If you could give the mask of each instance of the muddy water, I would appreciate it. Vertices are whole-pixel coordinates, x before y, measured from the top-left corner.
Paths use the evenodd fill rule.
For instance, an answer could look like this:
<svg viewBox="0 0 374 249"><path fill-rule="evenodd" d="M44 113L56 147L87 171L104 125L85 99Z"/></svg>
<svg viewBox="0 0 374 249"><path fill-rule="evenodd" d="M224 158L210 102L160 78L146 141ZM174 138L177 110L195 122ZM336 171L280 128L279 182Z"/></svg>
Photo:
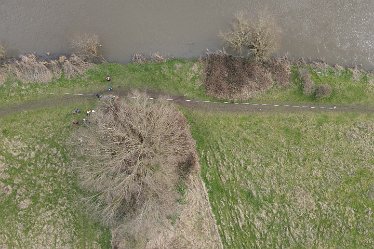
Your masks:
<svg viewBox="0 0 374 249"><path fill-rule="evenodd" d="M222 45L217 35L220 30L225 30L233 14L243 9L247 9L253 14L265 10L273 15L282 29L282 45L279 53L297 57L307 57L324 59L331 63L352 64L361 64L374 70L374 9L374 0L213 0L23 0L0 0L0 39L13 53L26 52L67 52L69 41L73 35L86 32L98 34L102 40L105 55L110 61L128 62L134 52L150 53L156 51L174 56L192 57L201 55L206 49L215 50Z"/></svg>

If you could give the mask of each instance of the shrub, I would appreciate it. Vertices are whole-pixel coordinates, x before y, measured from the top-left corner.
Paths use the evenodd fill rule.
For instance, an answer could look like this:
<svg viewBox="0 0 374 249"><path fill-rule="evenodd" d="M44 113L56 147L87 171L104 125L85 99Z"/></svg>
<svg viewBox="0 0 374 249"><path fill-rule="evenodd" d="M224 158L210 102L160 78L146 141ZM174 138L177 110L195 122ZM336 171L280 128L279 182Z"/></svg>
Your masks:
<svg viewBox="0 0 374 249"><path fill-rule="evenodd" d="M50 82L54 79L60 78L63 73L66 78L70 79L86 72L90 68L92 67L92 64L84 61L79 57L73 54L68 58L64 56L60 56L58 60L51 60L47 61L39 58L33 54L28 54L20 57L20 59L10 61L4 66L10 74L14 75L17 79L24 83L46 83Z"/></svg>
<svg viewBox="0 0 374 249"><path fill-rule="evenodd" d="M286 58L274 58L270 60L265 64L269 70L272 74L272 77L276 84L277 84L282 87L286 87L290 85L291 79L291 65L290 61Z"/></svg>
<svg viewBox="0 0 374 249"><path fill-rule="evenodd" d="M221 36L227 46L235 51L241 55L247 56L253 56L257 60L262 61L268 59L270 55L276 51L279 42L277 33L279 29L272 18L269 16L265 16L260 17L257 21L252 21L243 13L238 13L235 17L232 23L231 30L225 33L221 33L220 37Z"/></svg>
<svg viewBox="0 0 374 249"><path fill-rule="evenodd" d="M260 63L246 60L246 59L223 54L209 54L205 60L205 86L208 94L219 98L234 99L246 99L258 93L269 89L273 83L271 73Z"/></svg>
<svg viewBox="0 0 374 249"><path fill-rule="evenodd" d="M77 36L72 40L71 45L74 53L85 61L88 62L98 63L103 61L104 60L101 52L101 48L102 46L99 40L99 37L95 34L85 34Z"/></svg>
<svg viewBox="0 0 374 249"><path fill-rule="evenodd" d="M313 95L315 92L315 85L311 77L310 73L307 69L303 69L299 71L299 72L302 82L303 85L302 86L304 95L309 96Z"/></svg>
<svg viewBox="0 0 374 249"><path fill-rule="evenodd" d="M54 75L48 68L46 65L48 63L45 61L39 61L34 54L22 55L19 60L14 60L5 65L5 66L11 74L15 75L17 79L25 83L31 83L36 82L45 83L49 82L53 79Z"/></svg>
<svg viewBox="0 0 374 249"><path fill-rule="evenodd" d="M136 94L134 99L130 98L126 100L118 99L102 101L96 113L89 118L90 124L78 130L75 138L77 151L83 158L77 162L76 168L82 187L92 194L87 203L93 213L97 215L101 222L115 228L119 226L127 228L130 237L139 236L151 237L153 233L158 233L162 226L169 222L167 217L173 217L177 209L177 201L179 197L177 186L186 174L190 173L197 165L193 139L190 134L188 125L186 120L174 107L163 101L152 101L143 95Z"/></svg>
<svg viewBox="0 0 374 249"><path fill-rule="evenodd" d="M332 90L331 86L327 84L322 84L324 85L320 85L316 88L315 93L316 98L326 98L330 96L332 92Z"/></svg>
<svg viewBox="0 0 374 249"><path fill-rule="evenodd" d="M357 67L349 68L348 69L349 73L350 72L352 76L352 80L355 81L360 81L364 74L365 73L361 70L356 66Z"/></svg>
<svg viewBox="0 0 374 249"><path fill-rule="evenodd" d="M63 61L62 66L62 70L66 78L69 79L76 77L83 74L90 68L94 65L90 63L85 61L73 53L68 59L60 58L59 60Z"/></svg>

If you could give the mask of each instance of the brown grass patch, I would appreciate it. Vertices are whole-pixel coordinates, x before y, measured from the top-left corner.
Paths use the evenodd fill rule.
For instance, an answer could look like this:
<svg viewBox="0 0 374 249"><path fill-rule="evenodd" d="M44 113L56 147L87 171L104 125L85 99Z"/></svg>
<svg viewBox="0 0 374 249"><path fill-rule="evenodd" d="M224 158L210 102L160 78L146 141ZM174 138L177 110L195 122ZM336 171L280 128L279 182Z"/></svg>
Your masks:
<svg viewBox="0 0 374 249"><path fill-rule="evenodd" d="M21 56L19 60L15 60L5 65L8 70L11 74L15 75L16 78L25 83L30 83L35 82L46 83L52 81L54 76L52 72L48 69L46 61L42 61L38 60L34 54L25 55Z"/></svg>
<svg viewBox="0 0 374 249"><path fill-rule="evenodd" d="M44 60L39 58L33 54L28 54L20 57L20 59L16 60L15 59L10 61L6 64L4 66L6 70L9 74L13 75L19 80L24 83L46 83L50 82L54 79L59 79L63 75L69 79L73 78L86 72L93 64L86 62L82 59L74 54L67 58L65 56L61 56L58 60ZM0 70L0 76L2 75ZM1 83L1 76L0 81Z"/></svg>

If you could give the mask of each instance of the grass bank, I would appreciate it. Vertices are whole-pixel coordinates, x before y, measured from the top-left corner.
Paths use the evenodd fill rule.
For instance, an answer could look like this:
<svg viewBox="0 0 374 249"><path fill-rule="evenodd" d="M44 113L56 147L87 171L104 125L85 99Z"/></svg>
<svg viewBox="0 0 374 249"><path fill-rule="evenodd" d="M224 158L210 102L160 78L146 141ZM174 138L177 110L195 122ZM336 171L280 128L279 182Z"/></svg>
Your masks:
<svg viewBox="0 0 374 249"><path fill-rule="evenodd" d="M193 136L196 140L202 167L202 175L207 187L211 204L225 248L369 248L374 246L374 222L372 213L374 209L374 159L373 155L374 119L373 115L311 113L305 114L257 114L245 115L215 114L186 111L192 127Z"/></svg>
<svg viewBox="0 0 374 249"><path fill-rule="evenodd" d="M67 105L56 109L45 109L29 112L24 112L9 116L0 119L0 248L110 248L110 232L85 215L84 211L77 201L83 193L79 190L75 176L71 171L69 154L64 143L73 129L71 125L72 119L71 110L76 107ZM92 103L81 103L80 108L90 107Z"/></svg>
<svg viewBox="0 0 374 249"><path fill-rule="evenodd" d="M200 61L192 60L175 59L160 63L130 64L123 65L106 63L97 65L82 76L69 80L63 77L50 83L43 83L23 84L13 79L8 79L6 83L0 86L0 107L16 104L31 100L54 98L49 94L60 95L67 93L93 93L105 91L110 86L116 88L160 91L172 95L179 95L196 99L213 99L205 94L203 65ZM265 92L258 94L248 101L257 102L288 103L345 104L374 106L374 77L366 73L361 72L358 76L348 69L341 69L337 70L332 67L326 66L322 68L314 67L308 67L315 85L327 84L332 87L332 93L330 97L318 99L313 96L305 96L303 92L302 81L295 65L292 70L291 84L286 88L275 85ZM107 75L111 75L112 81L108 83L105 79Z"/></svg>
<svg viewBox="0 0 374 249"><path fill-rule="evenodd" d="M31 100L51 98L50 92L56 95L62 95L67 92L72 93L92 93L104 91L110 86L115 88L148 90L161 91L173 95L183 95L192 98L203 98L205 97L202 79L202 65L195 61L183 60L172 60L162 63L130 64L123 65L119 64L110 64L108 63L97 65L83 76L70 80L63 78L47 83L42 83L24 84L14 79L9 79L4 85L0 86L0 106L5 106L20 103ZM112 81L108 83L105 79L107 75L111 75Z"/></svg>
<svg viewBox="0 0 374 249"><path fill-rule="evenodd" d="M291 82L290 88L282 88L274 87L272 88L264 94L258 96L258 100L267 101L289 102L294 103L299 102L304 103L308 103L312 102L324 104L349 104L374 106L374 77L368 73L362 72L357 75L349 69L341 69L337 70L334 68L326 65L322 68L307 66L307 67L316 86L324 84L331 86L332 92L329 97L319 99L314 96L307 96L303 94L303 82L296 66L292 67Z"/></svg>

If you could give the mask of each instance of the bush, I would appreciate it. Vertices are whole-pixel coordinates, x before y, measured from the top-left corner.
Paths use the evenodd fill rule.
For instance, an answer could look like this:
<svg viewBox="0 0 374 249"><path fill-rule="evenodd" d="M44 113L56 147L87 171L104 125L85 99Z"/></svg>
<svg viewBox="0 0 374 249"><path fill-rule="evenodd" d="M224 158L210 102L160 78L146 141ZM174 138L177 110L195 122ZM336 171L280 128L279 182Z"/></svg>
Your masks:
<svg viewBox="0 0 374 249"><path fill-rule="evenodd" d="M365 73L361 70L356 66L357 67L349 68L348 67L348 71L351 73L352 77L352 80L357 82L360 81L364 74Z"/></svg>
<svg viewBox="0 0 374 249"><path fill-rule="evenodd" d="M24 83L46 83L50 82L54 79L59 79L63 73L65 77L69 79L75 77L84 73L88 69L92 67L92 64L84 61L79 57L73 54L68 58L64 56L60 56L58 60L51 60L47 61L39 58L33 54L28 54L20 57L20 59L10 61L6 64L4 66L10 74L14 75L17 79Z"/></svg>
<svg viewBox="0 0 374 249"><path fill-rule="evenodd" d="M331 86L327 84L322 84L324 85L320 85L316 88L315 93L316 98L326 98L330 96L332 92L332 90Z"/></svg>
<svg viewBox="0 0 374 249"><path fill-rule="evenodd" d="M269 16L263 16L256 21L257 22L253 22L244 14L239 12L235 17L232 23L231 30L225 33L221 33L220 37L221 36L227 46L235 51L241 55L248 57L253 56L257 60L262 61L268 59L270 55L276 51L279 42L277 33L279 29L272 18Z"/></svg>
<svg viewBox="0 0 374 249"><path fill-rule="evenodd" d="M247 99L260 92L267 90L272 86L273 82L271 75L267 68L260 63L246 60L246 59L223 54L209 54L205 60L205 86L208 94L215 97L229 99Z"/></svg>
<svg viewBox="0 0 374 249"><path fill-rule="evenodd" d="M71 45L74 53L85 61L88 62L98 63L103 61L104 60L101 52L101 48L102 46L99 40L99 37L95 34L85 34L77 36L72 40Z"/></svg>
<svg viewBox="0 0 374 249"><path fill-rule="evenodd" d="M169 217L174 217L177 209L177 201L181 195L177 192L177 185L197 166L194 145L186 119L172 106L163 101L151 101L146 96L137 94L134 99L124 100L118 99L102 101L96 113L89 118L89 125L78 130L75 138L77 150L82 159L77 162L76 166L77 173L83 188L93 195L87 199L88 207L99 219L103 223L109 225L114 229L119 226L126 227L130 237L137 236L148 238L154 233L158 233L162 226L169 222Z"/></svg>
<svg viewBox="0 0 374 249"><path fill-rule="evenodd" d="M64 61L60 64L62 65L62 70L66 79L71 79L78 76L83 74L94 65L90 63L85 61L73 53L69 58L65 58L61 57L60 56L59 61Z"/></svg>
<svg viewBox="0 0 374 249"><path fill-rule="evenodd" d="M302 82L303 85L302 86L304 95L309 96L313 95L315 92L315 85L311 77L310 73L307 69L303 69L299 71L299 72Z"/></svg>
<svg viewBox="0 0 374 249"><path fill-rule="evenodd" d="M22 55L19 60L14 60L6 64L5 66L11 74L15 75L17 79L24 83L32 83L36 82L45 83L52 81L54 77L53 73L49 70L47 66L46 67L47 62L38 60L34 54Z"/></svg>
<svg viewBox="0 0 374 249"><path fill-rule="evenodd" d="M270 60L265 64L269 70L272 74L272 77L276 84L282 87L286 87L290 85L291 79L291 65L290 61L286 58L274 58Z"/></svg>

